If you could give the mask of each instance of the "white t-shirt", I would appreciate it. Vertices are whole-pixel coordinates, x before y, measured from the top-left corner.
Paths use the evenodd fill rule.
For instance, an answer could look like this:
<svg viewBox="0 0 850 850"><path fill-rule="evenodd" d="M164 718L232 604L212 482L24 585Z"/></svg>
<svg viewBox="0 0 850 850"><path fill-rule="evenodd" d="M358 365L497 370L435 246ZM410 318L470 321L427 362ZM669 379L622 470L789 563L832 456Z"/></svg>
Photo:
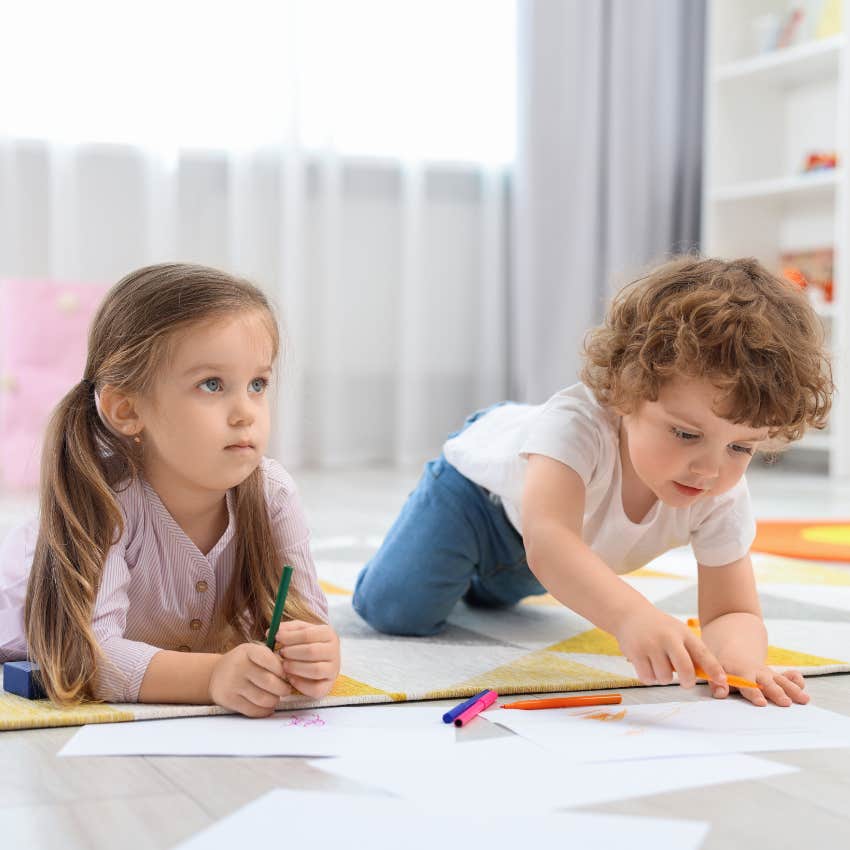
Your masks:
<svg viewBox="0 0 850 850"><path fill-rule="evenodd" d="M703 496L686 508L674 508L657 501L640 523L631 522L622 506L622 475L619 451L619 416L600 405L587 387L580 382L557 393L544 405L505 404L491 410L442 447L446 458L461 474L500 497L511 524L522 534L520 511L521 498L528 454L539 454L558 460L576 471L586 486L586 496L582 539L617 573L634 571L674 547L690 544L699 563L708 566L722 566L747 555L755 535L755 524L745 478L721 496Z"/></svg>

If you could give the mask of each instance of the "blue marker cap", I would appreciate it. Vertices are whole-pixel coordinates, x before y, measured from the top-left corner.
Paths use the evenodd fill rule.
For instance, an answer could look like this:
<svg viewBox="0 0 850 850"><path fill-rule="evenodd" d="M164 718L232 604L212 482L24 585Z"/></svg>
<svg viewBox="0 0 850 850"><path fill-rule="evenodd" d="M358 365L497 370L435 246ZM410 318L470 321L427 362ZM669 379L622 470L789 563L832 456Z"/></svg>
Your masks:
<svg viewBox="0 0 850 850"><path fill-rule="evenodd" d="M486 689L479 693L442 715L443 722L447 724L453 723L455 719L467 709L489 692L492 689Z"/></svg>

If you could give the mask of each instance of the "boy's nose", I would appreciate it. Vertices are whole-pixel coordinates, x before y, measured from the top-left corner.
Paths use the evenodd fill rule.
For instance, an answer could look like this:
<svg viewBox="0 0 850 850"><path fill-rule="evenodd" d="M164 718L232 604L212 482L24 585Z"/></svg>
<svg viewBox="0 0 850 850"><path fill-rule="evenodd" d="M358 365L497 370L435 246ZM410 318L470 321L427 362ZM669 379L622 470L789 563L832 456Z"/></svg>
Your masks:
<svg viewBox="0 0 850 850"><path fill-rule="evenodd" d="M713 479L718 477L720 468L720 459L712 453L705 453L694 459L690 466L690 472L701 479Z"/></svg>

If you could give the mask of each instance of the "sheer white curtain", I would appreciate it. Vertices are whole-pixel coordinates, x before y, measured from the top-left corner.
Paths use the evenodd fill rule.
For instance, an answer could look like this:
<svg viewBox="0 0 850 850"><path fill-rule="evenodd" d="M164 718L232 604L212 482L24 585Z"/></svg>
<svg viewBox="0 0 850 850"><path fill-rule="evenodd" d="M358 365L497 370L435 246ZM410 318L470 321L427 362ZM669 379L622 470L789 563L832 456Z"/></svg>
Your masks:
<svg viewBox="0 0 850 850"><path fill-rule="evenodd" d="M518 129L512 222L514 264L511 279L511 384L514 397L538 402L578 378L581 342L587 329L600 320L607 295L641 269L671 253L693 250L698 244L701 171L705 0L518 0Z"/></svg>
<svg viewBox="0 0 850 850"><path fill-rule="evenodd" d="M469 410L504 397L507 391L506 220L507 168L512 140L513 21L511 4L291 1L278 3L192 3L137 7L137 20L129 22L120 4L88 3L53 8L49 39L37 62L13 46L46 32L46 21L20 19L0 37L7 56L0 114L18 116L20 126L0 125L0 277L112 282L139 265L173 259L211 264L248 276L269 291L284 320L286 344L273 450L288 465L418 461L432 453ZM80 44L72 35L99 26L103 36ZM480 61L457 64L467 51Z"/></svg>

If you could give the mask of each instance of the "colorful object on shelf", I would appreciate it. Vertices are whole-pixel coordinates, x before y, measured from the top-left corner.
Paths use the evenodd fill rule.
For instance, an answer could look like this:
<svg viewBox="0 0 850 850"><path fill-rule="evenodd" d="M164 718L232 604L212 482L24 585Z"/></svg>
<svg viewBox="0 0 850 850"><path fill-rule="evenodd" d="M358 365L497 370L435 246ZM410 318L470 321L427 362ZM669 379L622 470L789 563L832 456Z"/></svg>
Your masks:
<svg viewBox="0 0 850 850"><path fill-rule="evenodd" d="M837 35L842 32L843 27L842 18L842 0L825 0L817 27L816 34L819 39L826 38Z"/></svg>
<svg viewBox="0 0 850 850"><path fill-rule="evenodd" d="M807 172L836 169L838 162L838 157L836 151L812 151L806 155L803 171Z"/></svg>
<svg viewBox="0 0 850 850"><path fill-rule="evenodd" d="M819 521L815 520L799 521L762 521L757 523L757 533L752 550L790 557L817 560L850 562L850 521Z"/></svg>
<svg viewBox="0 0 850 850"><path fill-rule="evenodd" d="M834 252L832 247L816 249L784 252L780 258L783 276L807 291L807 294L815 304L828 304L833 301L834 295L833 267L834 263Z"/></svg>
<svg viewBox="0 0 850 850"><path fill-rule="evenodd" d="M791 46L795 41L804 18L804 13L801 7L794 7L790 11L784 21L777 37L776 48L781 49Z"/></svg>

